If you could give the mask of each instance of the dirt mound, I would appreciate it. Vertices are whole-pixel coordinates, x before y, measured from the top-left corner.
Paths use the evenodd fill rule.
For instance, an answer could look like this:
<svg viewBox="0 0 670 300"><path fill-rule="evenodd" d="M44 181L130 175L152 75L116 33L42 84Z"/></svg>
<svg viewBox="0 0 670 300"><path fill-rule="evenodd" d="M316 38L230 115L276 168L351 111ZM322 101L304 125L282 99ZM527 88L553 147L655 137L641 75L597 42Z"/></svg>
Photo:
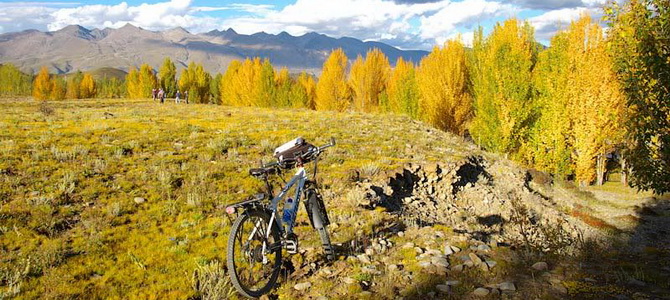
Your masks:
<svg viewBox="0 0 670 300"><path fill-rule="evenodd" d="M535 191L531 186L542 184L531 181L539 175L533 176L527 171L500 160L490 161L481 156L470 156L461 161L453 163L437 163L425 165L410 164L395 172L383 183L363 183L358 186L365 190L365 199L358 204L368 208L382 206L390 212L399 214L408 226L424 226L438 224L446 225L458 232L465 233L484 242L519 243L544 251L559 251L591 231L590 227L578 219L568 214L569 209L561 206L554 200Z"/></svg>

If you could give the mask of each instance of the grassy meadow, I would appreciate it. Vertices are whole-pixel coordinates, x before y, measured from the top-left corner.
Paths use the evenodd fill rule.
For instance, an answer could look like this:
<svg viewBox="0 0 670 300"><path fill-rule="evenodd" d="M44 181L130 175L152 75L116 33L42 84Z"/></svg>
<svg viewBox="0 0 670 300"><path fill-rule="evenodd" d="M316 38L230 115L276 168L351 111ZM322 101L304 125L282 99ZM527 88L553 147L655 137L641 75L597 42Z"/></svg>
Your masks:
<svg viewBox="0 0 670 300"><path fill-rule="evenodd" d="M320 163L320 177L333 222L346 222L356 215L355 204L343 204L342 191L357 177L369 177L411 161L459 159L449 152L478 151L456 138L399 116L248 108L236 108L205 105L177 105L169 101L162 105L148 100L85 100L50 102L45 106L29 99L2 99L0 103L0 248L0 280L2 293L29 298L185 298L193 296L192 278L195 270L224 262L229 221L223 212L226 204L241 200L260 189L260 183L248 175L247 170L263 159L268 162L275 147L299 135L318 145L327 143L331 136L337 138L338 146L329 150ZM350 227L340 227L333 235L334 242L351 239L355 232ZM313 230L304 221L297 232ZM317 237L311 233L302 236L308 243ZM145 199L144 203L136 203L136 197Z"/></svg>
<svg viewBox="0 0 670 300"><path fill-rule="evenodd" d="M525 170L498 156L483 151L459 137L432 128L407 117L388 114L317 112L312 110L243 108L214 105L159 104L150 100L106 99L39 102L28 99L0 99L0 299L214 299L239 297L229 283L225 268L225 249L230 221L224 211L226 204L240 201L260 190L262 184L246 172L262 160L269 161L274 148L300 135L318 146L336 137L338 146L328 149L319 164L319 178L331 222L328 228L339 255L338 261L328 265L321 259L318 238L300 208L297 229L302 253L288 257L295 270L282 276L272 298L287 299L315 298L326 295L331 299L393 299L400 295L408 299L476 299L472 292L478 288L513 299L602 298L619 295L670 295L670 253L663 246L643 247L642 253L618 253L617 245L632 235L631 243L658 241L662 230L654 224L668 224L667 197L654 198L650 193L638 193L615 182L583 190L570 183L529 183L528 190L538 192L547 216L570 211L593 231L602 233L604 244L582 242L568 247L588 250L581 256L555 256L525 252L520 248L483 243L470 233L440 224L406 229L402 218L379 207L372 209L361 206L372 183L386 182L410 163L426 166L434 163L459 165L473 155L485 158L492 174L525 174ZM449 257L452 269L446 275L424 265L447 244L464 250ZM457 273L454 268L467 252L485 257L488 268L469 267ZM468 212L471 208L466 200L455 215L466 228L484 228ZM475 190L518 181L497 175L494 182L469 187ZM530 268L541 259L549 264L549 270L540 271ZM502 282L513 282L514 291L501 291ZM293 288L298 283L310 283L308 290ZM474 206L488 205L475 198ZM504 199L509 195L492 195Z"/></svg>

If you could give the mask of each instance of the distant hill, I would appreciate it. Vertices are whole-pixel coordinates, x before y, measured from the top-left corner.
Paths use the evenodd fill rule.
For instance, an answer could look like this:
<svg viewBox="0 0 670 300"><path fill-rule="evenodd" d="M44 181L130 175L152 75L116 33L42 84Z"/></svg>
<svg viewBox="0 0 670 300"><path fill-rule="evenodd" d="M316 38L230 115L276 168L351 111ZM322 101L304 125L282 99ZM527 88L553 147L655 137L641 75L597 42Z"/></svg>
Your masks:
<svg viewBox="0 0 670 300"><path fill-rule="evenodd" d="M176 28L164 31L149 31L129 24L117 29L89 29L76 25L71 25L57 31L49 32L30 30L19 32L0 34L0 63L12 63L27 73L36 73L41 66L48 66L53 73L68 73L76 70L89 71L102 68L114 68L126 71L132 66L137 67L143 63L147 63L157 70L165 57L170 57L177 65L178 70L193 62L201 63L210 72L224 72L231 61L254 57L268 58L277 67L287 66L292 72L307 71L313 73L320 73L320 68L332 49L342 48L350 59L355 59L359 55L363 55L372 48L378 48L387 55L392 64L400 57L417 62L429 52L416 50L402 50L380 42L365 42L352 38L344 37L335 39L322 34L310 33L300 36L293 36L285 32L275 35L262 32L250 35L238 34L232 28L224 31L214 30L206 33L192 34L182 28Z"/></svg>

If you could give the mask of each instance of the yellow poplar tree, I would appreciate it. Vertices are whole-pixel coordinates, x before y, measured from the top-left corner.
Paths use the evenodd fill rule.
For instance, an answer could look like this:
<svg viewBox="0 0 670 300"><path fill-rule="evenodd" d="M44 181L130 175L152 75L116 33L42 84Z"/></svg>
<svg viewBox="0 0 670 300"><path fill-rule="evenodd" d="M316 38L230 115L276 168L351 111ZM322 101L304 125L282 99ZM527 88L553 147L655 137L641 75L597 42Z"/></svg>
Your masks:
<svg viewBox="0 0 670 300"><path fill-rule="evenodd" d="M43 66L35 79L33 86L33 97L38 100L45 100L49 99L53 84L50 77L47 67Z"/></svg>
<svg viewBox="0 0 670 300"><path fill-rule="evenodd" d="M202 65L191 62L187 68L183 70L178 82L180 91L182 95L182 99L185 98L185 92L188 92L188 99L194 103L209 103L209 94L211 75L205 71Z"/></svg>
<svg viewBox="0 0 670 300"><path fill-rule="evenodd" d="M386 56L379 49L375 48L368 52L364 60L360 55L352 65L350 73L349 84L353 93L353 103L356 110L366 112L377 111L380 104L380 96L386 87L390 70L390 65Z"/></svg>
<svg viewBox="0 0 670 300"><path fill-rule="evenodd" d="M279 72L275 78L275 98L274 102L276 106L283 107L287 107L292 106L292 81L288 70L286 67L282 67Z"/></svg>
<svg viewBox="0 0 670 300"><path fill-rule="evenodd" d="M346 81L347 57L342 49L335 49L324 63L321 76L316 86L316 101L315 106L317 110L328 110L345 111L350 105L350 91Z"/></svg>
<svg viewBox="0 0 670 300"><path fill-rule="evenodd" d="M306 99L305 100L305 106L310 109L316 109L316 105L315 101L316 99L316 83L313 77L304 72L299 75L297 85L301 87L304 90Z"/></svg>
<svg viewBox="0 0 670 300"><path fill-rule="evenodd" d="M417 85L414 65L410 62L405 61L401 56L397 61L395 67L392 72L387 85L388 103L385 109L394 113L405 114L415 119L418 117L418 100L419 94Z"/></svg>
<svg viewBox="0 0 670 300"><path fill-rule="evenodd" d="M177 72L176 67L169 57L165 57L164 61L159 70L159 85L166 93L173 94L176 92L176 85L177 87L176 78Z"/></svg>
<svg viewBox="0 0 670 300"><path fill-rule="evenodd" d="M458 134L463 134L466 128L466 123L472 115L472 100L469 73L467 68L465 47L460 40L448 40L443 48L435 47L429 55L423 58L417 72L417 80L419 92L419 112L420 118L438 128Z"/></svg>
<svg viewBox="0 0 670 300"><path fill-rule="evenodd" d="M240 71L242 64L239 60L233 60L229 65L226 71L221 79L219 88L221 95L222 104L227 105L238 105L241 101L237 92L235 84L236 84L238 73Z"/></svg>
<svg viewBox="0 0 670 300"><path fill-rule="evenodd" d="M573 65L568 96L571 101L571 109L569 115L573 116L574 156L576 168L575 173L577 181L583 186L592 183L595 178L597 183L602 185L604 178L606 154L613 151L615 147L623 138L623 132L622 119L625 100L612 67L612 59L607 50L607 43L603 36L602 27L585 15L570 26L569 33L570 44L569 53Z"/></svg>
<svg viewBox="0 0 670 300"><path fill-rule="evenodd" d="M96 96L96 84L91 74L87 73L85 73L82 79L80 86L80 94L81 98L92 98Z"/></svg>
<svg viewBox="0 0 670 300"><path fill-rule="evenodd" d="M66 93L67 85L66 81L62 78L57 77L53 79L52 84L52 88L50 92L50 99L53 100L62 100L66 98Z"/></svg>
<svg viewBox="0 0 670 300"><path fill-rule="evenodd" d="M485 39L481 28L475 32L470 72L473 84L474 108L474 116L470 131L476 142L490 150L503 153L513 153L517 151L526 136L531 113L533 87L532 82L532 71L535 63L538 50L538 46L534 38L533 29L528 22L523 23L514 18L501 23L496 24L491 34Z"/></svg>
<svg viewBox="0 0 670 300"><path fill-rule="evenodd" d="M535 100L535 110L537 114L537 119L531 127L528 139L520 149L520 158L527 164L537 169L553 174L560 179L574 172L574 162L571 157L573 150L572 121L573 117L570 113L571 101L568 91L572 89L571 60L568 50L570 45L570 41L568 33L564 31L556 34L551 40L551 47L540 53L538 57L538 62L534 70L533 79L538 96Z"/></svg>
<svg viewBox="0 0 670 300"><path fill-rule="evenodd" d="M139 72L139 93L138 98L147 98L151 96L152 90L158 86L158 81L156 75L151 67L147 64L141 64Z"/></svg>
<svg viewBox="0 0 670 300"><path fill-rule="evenodd" d="M142 88L140 82L140 75L138 71L133 67L131 67L126 77L127 93L130 98L143 98L142 92Z"/></svg>

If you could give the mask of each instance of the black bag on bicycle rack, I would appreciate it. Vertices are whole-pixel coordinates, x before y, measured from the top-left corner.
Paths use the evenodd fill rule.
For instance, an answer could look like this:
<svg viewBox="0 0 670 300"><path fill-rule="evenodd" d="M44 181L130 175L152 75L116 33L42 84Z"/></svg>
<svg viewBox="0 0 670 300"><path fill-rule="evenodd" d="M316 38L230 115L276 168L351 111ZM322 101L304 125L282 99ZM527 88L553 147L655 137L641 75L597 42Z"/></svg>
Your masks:
<svg viewBox="0 0 670 300"><path fill-rule="evenodd" d="M286 168L292 168L296 163L298 158L311 151L315 146L311 144L306 142L303 138L299 137L275 149L274 153L274 157L278 159L279 164ZM313 157L303 157L302 163L307 163L311 161Z"/></svg>
<svg viewBox="0 0 670 300"><path fill-rule="evenodd" d="M328 217L326 208L321 195L311 188L306 191L306 199L305 204L308 215L308 218L313 228L316 228L313 220L312 211L312 206L316 204L316 211L320 213L322 223L324 227L330 224L329 217Z"/></svg>

